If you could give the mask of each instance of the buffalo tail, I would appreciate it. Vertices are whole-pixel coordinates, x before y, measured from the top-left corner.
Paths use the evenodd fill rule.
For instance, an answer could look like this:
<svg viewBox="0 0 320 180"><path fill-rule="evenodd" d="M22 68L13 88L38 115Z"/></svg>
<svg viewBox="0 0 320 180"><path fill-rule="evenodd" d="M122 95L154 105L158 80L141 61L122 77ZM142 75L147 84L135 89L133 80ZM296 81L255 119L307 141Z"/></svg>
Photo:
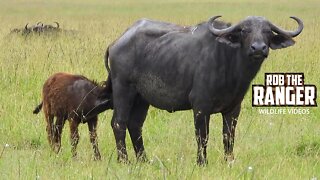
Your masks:
<svg viewBox="0 0 320 180"><path fill-rule="evenodd" d="M110 68L108 63L109 53L109 46L106 51L104 59L105 61L105 66L108 72L109 74L110 72Z"/></svg>

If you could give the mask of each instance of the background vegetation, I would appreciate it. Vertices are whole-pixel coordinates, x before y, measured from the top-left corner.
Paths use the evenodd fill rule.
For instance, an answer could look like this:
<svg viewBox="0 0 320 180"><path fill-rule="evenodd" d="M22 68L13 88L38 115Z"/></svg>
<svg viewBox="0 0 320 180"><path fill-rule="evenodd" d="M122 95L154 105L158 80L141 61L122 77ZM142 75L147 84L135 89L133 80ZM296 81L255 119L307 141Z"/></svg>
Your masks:
<svg viewBox="0 0 320 180"><path fill-rule="evenodd" d="M320 16L319 17L320 1L272 0L267 1L235 0L226 1L222 0L173 0L153 1L141 0L137 1L123 0L114 1L96 0L91 1L77 0L66 1L60 0L0 0L0 7L0 160L0 179L152 179L251 179L320 179L320 108L310 108L310 115L260 115L257 108L251 108L251 91L246 94L236 133L235 155L237 159L231 169L223 160L222 123L220 114L212 115L211 120L208 150L209 163L207 167L200 168L195 165L196 157L196 144L194 134L193 120L191 111L171 113L151 108L144 127L144 140L150 163L146 164L136 163L130 139L127 138L129 157L132 163L128 166L116 163L115 143L110 123L112 112L109 111L100 115L98 134L101 152L103 157L102 161L94 162L92 156L93 152L89 141L87 125L80 126L80 140L77 159L71 159L68 123L64 129L61 153L57 155L51 152L46 138L44 114L33 115L32 110L40 101L43 82L53 73L63 71L83 75L99 81L105 80L107 76L103 61L104 52L108 44L115 40L128 27L136 20L143 17L181 24L192 25L206 20L213 15L222 15L225 21L236 23L249 15L264 16L276 24L287 29L296 29L296 23L288 17L294 15L304 20L305 28L302 34L295 39L297 43L293 47L271 52L253 83L263 84L265 72L305 72L305 82L319 86ZM27 22L34 24L39 21L46 23L58 21L63 29L78 30L78 33L53 36L23 36L9 33L11 29L24 26Z"/></svg>

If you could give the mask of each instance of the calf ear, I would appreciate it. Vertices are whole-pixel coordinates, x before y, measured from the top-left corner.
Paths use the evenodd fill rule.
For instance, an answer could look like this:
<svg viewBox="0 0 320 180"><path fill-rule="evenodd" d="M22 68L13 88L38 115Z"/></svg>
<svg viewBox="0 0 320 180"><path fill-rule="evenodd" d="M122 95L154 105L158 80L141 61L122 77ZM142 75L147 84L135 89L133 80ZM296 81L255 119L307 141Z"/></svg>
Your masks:
<svg viewBox="0 0 320 180"><path fill-rule="evenodd" d="M227 45L232 47L235 48L236 48L241 46L240 37L239 35L235 33L236 34L231 33L230 34L224 35L216 38L216 40L220 42L221 43L227 44Z"/></svg>
<svg viewBox="0 0 320 180"><path fill-rule="evenodd" d="M291 46L295 44L295 41L291 38L283 35L277 34L278 35L274 35L271 39L270 44L270 48L274 50L277 49L285 48Z"/></svg>

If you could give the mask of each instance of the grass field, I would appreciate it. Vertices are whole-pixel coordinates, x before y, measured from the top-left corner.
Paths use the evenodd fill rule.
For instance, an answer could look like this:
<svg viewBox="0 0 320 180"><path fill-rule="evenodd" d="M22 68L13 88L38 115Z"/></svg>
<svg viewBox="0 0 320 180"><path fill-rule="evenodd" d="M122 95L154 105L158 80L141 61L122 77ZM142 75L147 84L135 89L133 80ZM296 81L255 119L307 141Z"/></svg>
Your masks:
<svg viewBox="0 0 320 180"><path fill-rule="evenodd" d="M319 13L320 1L276 0L262 1L238 0L223 1L195 0L133 1L127 0L111 1L95 0L91 1L33 0L0 0L0 7L0 128L0 179L205 179L320 179L320 107L310 108L310 115L260 115L257 108L252 108L250 90L246 95L236 132L235 153L236 161L230 169L223 160L222 123L221 114L211 115L210 136L208 148L208 157L209 163L207 167L196 167L196 143L194 135L193 116L191 111L177 112L172 114L154 108L150 109L144 128L145 146L150 163L136 163L130 139L127 138L128 153L132 163L128 165L117 164L114 137L110 125L111 111L103 113L99 116L98 138L103 160L98 162L93 161L93 154L86 125L80 126L80 140L77 159L71 159L68 123L64 129L61 153L57 155L52 152L46 138L44 114L33 115L32 111L41 99L41 89L44 81L53 73L62 71L79 74L101 81L106 79L107 75L103 61L105 48L136 20L143 17L162 20L180 24L191 25L204 21L215 15L222 15L224 20L235 23L250 15L264 16L276 24L287 29L296 29L296 23L288 17L294 15L304 20L305 30L295 39L297 43L293 47L271 52L254 81L253 84L264 84L264 72L304 72L306 84L315 84L320 88L319 54L320 48L320 18ZM79 33L54 36L34 36L9 35L10 29L24 26L27 22L34 23L40 21L47 23L58 21L63 29L79 30Z"/></svg>

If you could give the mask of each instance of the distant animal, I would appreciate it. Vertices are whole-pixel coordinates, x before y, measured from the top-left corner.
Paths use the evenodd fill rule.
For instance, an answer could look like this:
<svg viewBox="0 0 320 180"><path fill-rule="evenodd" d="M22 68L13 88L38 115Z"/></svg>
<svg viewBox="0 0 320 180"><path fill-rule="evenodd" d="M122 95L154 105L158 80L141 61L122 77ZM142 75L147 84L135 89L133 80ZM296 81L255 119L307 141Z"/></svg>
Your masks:
<svg viewBox="0 0 320 180"><path fill-rule="evenodd" d="M42 22L38 22L37 24L29 26L29 23L27 23L23 29L17 28L12 29L10 32L11 34L16 33L21 33L23 35L27 35L31 33L39 33L55 32L59 32L61 31L60 26L58 22L53 22L57 25L56 26L48 24L43 24Z"/></svg>
<svg viewBox="0 0 320 180"><path fill-rule="evenodd" d="M10 33L19 33L23 31L24 30L17 28L15 28L11 30Z"/></svg>
<svg viewBox="0 0 320 180"><path fill-rule="evenodd" d="M234 160L233 152L235 131L240 111L241 103L252 80L269 54L269 49L279 49L291 46L295 43L292 38L299 35L303 29L303 23L298 17L290 17L298 23L298 29L293 31L284 30L278 27L263 17L250 16L234 25L230 26L222 22L217 23L217 19L222 16L214 16L207 21L194 26L182 26L170 23L143 19L136 22L118 39L107 48L105 59L105 64L110 71L108 78L112 81L113 103L114 110L111 124L115 137L118 156L118 161L126 163L128 159L125 140L127 127L138 160L146 160L146 155L143 143L142 128L150 105L170 112L193 109L195 132L198 147L197 152L197 165L207 165L207 150L210 114L221 113L223 117L223 138L225 159L229 162ZM110 69L108 65L110 60Z"/></svg>
<svg viewBox="0 0 320 180"><path fill-rule="evenodd" d="M50 25L45 25L44 24L43 29L48 30L58 30L60 26L58 22L53 22L57 25L56 26Z"/></svg>
<svg viewBox="0 0 320 180"><path fill-rule="evenodd" d="M53 22L57 25L55 26L48 24L44 24L40 22L36 23L38 24L32 26L28 28L28 26L27 26L28 24L25 26L25 30L27 31L29 30L31 32L39 32L37 33L44 32L48 32L57 31L61 30L59 28L60 26L58 22Z"/></svg>
<svg viewBox="0 0 320 180"><path fill-rule="evenodd" d="M11 34L16 33L23 33L21 34L26 35L32 32L38 31L39 32L40 32L40 28L43 28L40 26L44 25L40 22L38 22L37 25L32 25L34 26L28 27L28 25L29 23L26 24L24 28L15 28L10 31Z"/></svg>
<svg viewBox="0 0 320 180"><path fill-rule="evenodd" d="M97 161L101 158L98 146L96 128L97 130L97 115L102 112L108 109L112 109L112 102L111 93L108 86L104 85L100 85L93 81L92 81L81 75L74 75L66 73L56 73L47 79L43 86L42 95L42 101L35 109L32 113L37 114L43 106L44 113L47 124L46 130L48 135L48 141L54 152L58 153L60 151L61 143L61 133L66 120L68 120L70 125L72 151L72 155L74 158L77 154L76 150L79 139L78 126L81 123L87 123L90 133L90 141L93 147L94 153L94 157ZM55 116L55 122L53 121Z"/></svg>
<svg viewBox="0 0 320 180"><path fill-rule="evenodd" d="M29 23L26 24L24 30L23 29L23 34L28 34L33 32L34 33L38 33L43 32L43 23L39 22L35 25L31 25L33 26L28 27Z"/></svg>

